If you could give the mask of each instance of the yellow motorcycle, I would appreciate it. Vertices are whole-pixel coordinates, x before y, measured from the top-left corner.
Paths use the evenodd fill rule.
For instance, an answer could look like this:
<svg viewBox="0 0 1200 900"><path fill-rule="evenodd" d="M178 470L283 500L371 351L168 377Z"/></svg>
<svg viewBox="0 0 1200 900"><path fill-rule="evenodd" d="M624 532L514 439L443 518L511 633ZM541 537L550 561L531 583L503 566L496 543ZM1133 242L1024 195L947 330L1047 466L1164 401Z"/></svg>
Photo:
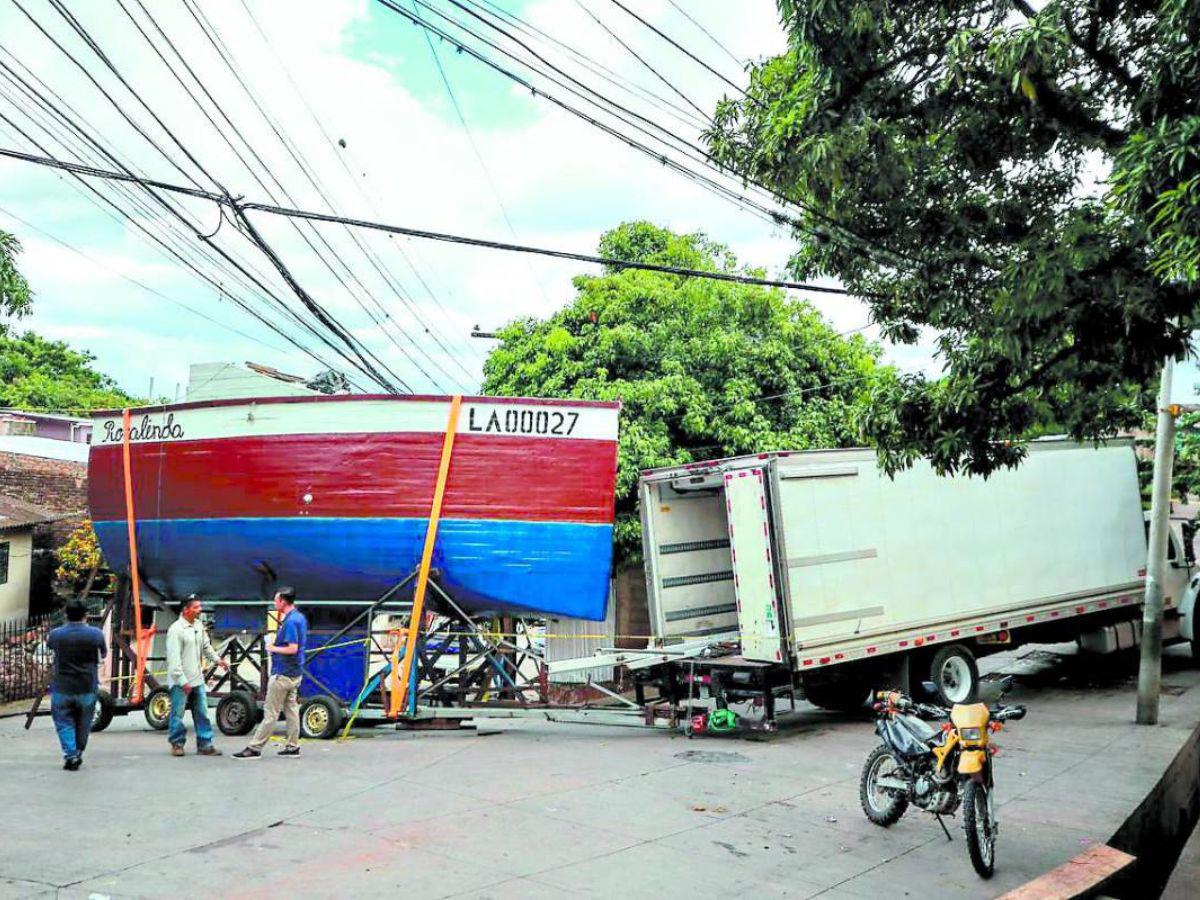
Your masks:
<svg viewBox="0 0 1200 900"><path fill-rule="evenodd" d="M996 750L989 737L1003 728L1003 722L1022 719L1027 712L1023 706L999 706L999 699L1013 686L1011 677L999 682L1000 690L995 704L955 704L952 709L916 702L899 691L879 691L875 697L876 731L883 741L866 759L860 782L860 801L868 820L885 828L897 822L911 804L933 814L949 840L950 835L941 818L963 808L962 823L973 868L983 879L993 876L998 825L994 801L993 757ZM929 720L941 723L935 728Z"/></svg>

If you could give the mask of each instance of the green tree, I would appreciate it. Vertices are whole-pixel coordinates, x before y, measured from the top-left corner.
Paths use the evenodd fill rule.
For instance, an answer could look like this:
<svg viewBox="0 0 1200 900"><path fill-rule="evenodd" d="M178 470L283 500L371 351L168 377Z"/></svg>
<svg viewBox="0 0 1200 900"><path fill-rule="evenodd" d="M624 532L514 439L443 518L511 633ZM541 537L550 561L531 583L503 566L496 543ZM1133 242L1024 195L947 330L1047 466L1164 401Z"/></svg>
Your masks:
<svg viewBox="0 0 1200 900"><path fill-rule="evenodd" d="M749 452L852 445L859 439L857 416L870 386L886 380L891 370L877 364L878 351L859 336L841 337L807 303L766 288L609 267L601 276L577 276L575 300L546 319L523 318L499 330L500 343L485 362L483 393L622 401L617 498L616 540L618 564L636 560L640 554L640 529L636 509L639 470ZM699 234L679 235L645 222L626 223L602 236L599 252L605 257L725 272L742 272L730 251Z"/></svg>
<svg viewBox="0 0 1200 900"><path fill-rule="evenodd" d="M19 241L12 235L0 229L0 314L19 316L27 313L31 300L31 292L29 286L16 267L16 258L21 249Z"/></svg>
<svg viewBox="0 0 1200 900"><path fill-rule="evenodd" d="M1019 462L1024 452L1020 439L1054 421L1080 439L1100 439L1140 421L1144 390L1153 385L1161 360L1186 348L1195 319L1200 251L1200 6L1194 0L1031 2L1011 0L778 0L790 43L785 53L752 68L748 97L722 101L707 139L717 160L802 206L792 267L796 276L833 275L869 303L887 338L913 342L924 327L936 331L947 373L937 381L914 375L879 385L865 424L890 471L928 454L939 468L983 473Z"/></svg>
<svg viewBox="0 0 1200 900"><path fill-rule="evenodd" d="M0 330L0 406L82 413L97 409L125 406L136 401L117 386L113 379L95 370L92 366L95 357L90 353L73 350L64 342L47 340L32 332L16 335L9 335Z"/></svg>

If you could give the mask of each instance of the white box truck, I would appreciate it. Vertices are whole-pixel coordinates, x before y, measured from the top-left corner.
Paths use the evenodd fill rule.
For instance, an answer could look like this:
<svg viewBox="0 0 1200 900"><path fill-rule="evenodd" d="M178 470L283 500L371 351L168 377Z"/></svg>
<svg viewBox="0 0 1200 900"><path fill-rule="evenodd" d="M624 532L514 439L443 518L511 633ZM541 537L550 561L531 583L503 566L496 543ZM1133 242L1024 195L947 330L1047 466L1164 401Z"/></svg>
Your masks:
<svg viewBox="0 0 1200 900"><path fill-rule="evenodd" d="M883 679L933 680L947 703L973 696L979 679L975 656L1021 643L1079 640L1086 649L1105 650L1131 646L1139 632L1147 547L1133 445L1126 441L1096 448L1062 440L1035 441L1021 466L982 477L940 476L925 462L890 478L878 469L874 451L861 449L762 454L642 473L640 498L651 623L665 662L672 647L710 647L682 681L690 698L700 680L721 700L753 697L765 700L772 718L775 695L801 690L816 705L841 709L857 707ZM1200 637L1192 628L1195 584L1192 555L1172 528L1166 594L1168 639ZM659 671L656 684L678 698L679 673L664 682ZM733 650L723 657L710 648L722 645Z"/></svg>

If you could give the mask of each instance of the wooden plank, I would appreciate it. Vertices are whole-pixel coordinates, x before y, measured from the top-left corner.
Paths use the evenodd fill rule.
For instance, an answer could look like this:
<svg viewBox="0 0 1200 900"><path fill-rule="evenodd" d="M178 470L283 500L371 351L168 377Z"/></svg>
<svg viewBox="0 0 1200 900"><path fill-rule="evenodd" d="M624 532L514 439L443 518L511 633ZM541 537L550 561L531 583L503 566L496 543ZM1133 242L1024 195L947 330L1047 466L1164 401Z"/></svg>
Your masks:
<svg viewBox="0 0 1200 900"><path fill-rule="evenodd" d="M1087 896L1100 888L1114 876L1132 864L1137 858L1107 845L1098 845L1078 855L1065 863L1018 888L1003 895L999 900L1067 900Z"/></svg>
<svg viewBox="0 0 1200 900"><path fill-rule="evenodd" d="M431 565L458 424L462 396L455 394L452 398L426 534L406 637L403 667L399 665L398 644L392 655L392 693L389 706L389 718L398 718L402 704L408 705L409 684L416 666L416 650L418 631L422 624L424 602L429 579Z"/></svg>

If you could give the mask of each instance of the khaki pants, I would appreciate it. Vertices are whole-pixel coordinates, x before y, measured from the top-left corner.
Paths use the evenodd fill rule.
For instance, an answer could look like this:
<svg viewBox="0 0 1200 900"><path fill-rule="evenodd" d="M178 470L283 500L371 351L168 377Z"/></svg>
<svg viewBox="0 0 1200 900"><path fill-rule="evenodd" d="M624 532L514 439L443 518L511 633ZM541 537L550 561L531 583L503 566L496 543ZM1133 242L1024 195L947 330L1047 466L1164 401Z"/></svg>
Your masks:
<svg viewBox="0 0 1200 900"><path fill-rule="evenodd" d="M274 674L269 680L264 711L264 718L248 747L260 752L270 738L281 711L285 714L287 729L287 748L298 748L300 725L298 695L301 679Z"/></svg>

